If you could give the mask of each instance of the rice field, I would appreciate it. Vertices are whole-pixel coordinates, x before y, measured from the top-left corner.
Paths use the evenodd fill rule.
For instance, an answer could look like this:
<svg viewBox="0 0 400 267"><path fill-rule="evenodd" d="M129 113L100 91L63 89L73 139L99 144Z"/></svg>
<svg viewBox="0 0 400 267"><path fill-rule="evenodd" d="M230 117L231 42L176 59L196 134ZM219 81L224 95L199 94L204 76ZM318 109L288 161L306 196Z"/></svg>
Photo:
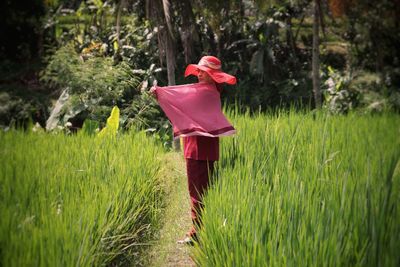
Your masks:
<svg viewBox="0 0 400 267"><path fill-rule="evenodd" d="M98 138L79 134L74 136L56 135L40 133L25 133L18 131L0 133L0 262L0 266L82 266L127 265L140 263L140 252L148 247L147 240L151 238L158 226L163 196L158 175L161 164L158 154L162 153L161 148L143 134L138 133L121 135L114 138Z"/></svg>
<svg viewBox="0 0 400 267"><path fill-rule="evenodd" d="M221 138L221 156L214 185L205 198L205 208L199 242L192 250L193 259L200 266L400 266L400 116L396 114L331 116L323 113L284 111L275 114L241 115L234 111L227 111L238 132L234 137ZM161 221L165 197L159 172L165 163L160 156L164 153L160 145L154 142L143 133L120 134L115 137L101 138L80 134L71 136L16 131L0 132L0 266L131 266L143 263L142 254L156 237Z"/></svg>
<svg viewBox="0 0 400 267"><path fill-rule="evenodd" d="M194 259L199 266L400 266L400 117L394 114L331 116L320 113L281 112L274 115L237 115L232 111L230 117L239 132L234 138L223 138L221 146L221 157L216 181L206 197L200 242L193 250Z"/></svg>

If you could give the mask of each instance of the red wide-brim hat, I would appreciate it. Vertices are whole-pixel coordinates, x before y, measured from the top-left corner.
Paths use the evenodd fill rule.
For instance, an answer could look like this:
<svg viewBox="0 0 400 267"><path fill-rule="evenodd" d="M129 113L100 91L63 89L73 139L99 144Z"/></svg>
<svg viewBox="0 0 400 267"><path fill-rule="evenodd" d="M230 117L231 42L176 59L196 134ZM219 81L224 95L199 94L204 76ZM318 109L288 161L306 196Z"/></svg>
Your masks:
<svg viewBox="0 0 400 267"><path fill-rule="evenodd" d="M219 59L213 56L203 56L199 62L198 64L189 64L186 69L185 72L185 77L190 76L188 75L193 75L197 76L200 70L204 71L209 74L210 77L217 83L226 83L232 85L236 84L237 81L235 76L225 73L221 70L221 63Z"/></svg>

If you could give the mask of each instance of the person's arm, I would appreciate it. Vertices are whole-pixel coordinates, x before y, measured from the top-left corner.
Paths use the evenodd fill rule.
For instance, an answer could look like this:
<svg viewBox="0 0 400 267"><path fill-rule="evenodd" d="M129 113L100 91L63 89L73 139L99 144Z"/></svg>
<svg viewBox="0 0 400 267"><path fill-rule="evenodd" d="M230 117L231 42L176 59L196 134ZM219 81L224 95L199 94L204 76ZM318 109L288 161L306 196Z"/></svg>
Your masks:
<svg viewBox="0 0 400 267"><path fill-rule="evenodd" d="M156 92L157 88L157 82L156 79L153 83L153 85L150 89L149 92L153 97L157 98L157 90Z"/></svg>

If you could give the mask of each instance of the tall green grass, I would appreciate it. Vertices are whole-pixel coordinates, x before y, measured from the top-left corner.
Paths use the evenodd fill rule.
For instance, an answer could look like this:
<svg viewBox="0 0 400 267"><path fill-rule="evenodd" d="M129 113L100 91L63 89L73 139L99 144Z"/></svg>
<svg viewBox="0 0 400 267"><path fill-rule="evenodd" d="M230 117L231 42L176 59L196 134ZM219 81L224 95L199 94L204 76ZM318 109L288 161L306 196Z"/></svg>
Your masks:
<svg viewBox="0 0 400 267"><path fill-rule="evenodd" d="M159 221L162 196L162 191L159 186L158 174L161 163L157 155L161 150L143 134L132 134L120 136L114 139L100 139L82 135L72 136L26 133L12 131L0 135L0 266L88 266L134 264L140 262L139 253L151 236Z"/></svg>
<svg viewBox="0 0 400 267"><path fill-rule="evenodd" d="M332 117L325 114L282 112L274 115L241 116L230 114L238 132L234 138L223 138L217 181L205 199L205 207L199 245L194 248L193 253L198 266L400 266L400 162L400 119L399 115L363 116L354 114Z"/></svg>

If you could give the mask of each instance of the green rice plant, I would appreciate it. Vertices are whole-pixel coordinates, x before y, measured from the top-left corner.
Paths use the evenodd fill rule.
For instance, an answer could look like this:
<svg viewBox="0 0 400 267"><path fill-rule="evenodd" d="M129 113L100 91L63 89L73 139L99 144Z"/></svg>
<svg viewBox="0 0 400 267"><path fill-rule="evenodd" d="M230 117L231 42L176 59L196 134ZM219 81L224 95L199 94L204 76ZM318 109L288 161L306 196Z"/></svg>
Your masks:
<svg viewBox="0 0 400 267"><path fill-rule="evenodd" d="M79 266L132 265L140 263L140 252L145 248L158 227L163 197L159 176L161 161L157 156L161 151L159 147L142 133L134 133L116 136L115 138L95 138L82 134L71 136L36 133L25 133L18 131L0 132L0 266Z"/></svg>
<svg viewBox="0 0 400 267"><path fill-rule="evenodd" d="M346 116L332 116L322 113L282 112L272 115L239 115L230 111L230 116L238 131L237 136L222 139L221 155L215 183L204 199L203 225L199 235L199 244L191 251L198 266L399 266L400 262L400 157L400 116L392 113L377 116L350 114Z"/></svg>

